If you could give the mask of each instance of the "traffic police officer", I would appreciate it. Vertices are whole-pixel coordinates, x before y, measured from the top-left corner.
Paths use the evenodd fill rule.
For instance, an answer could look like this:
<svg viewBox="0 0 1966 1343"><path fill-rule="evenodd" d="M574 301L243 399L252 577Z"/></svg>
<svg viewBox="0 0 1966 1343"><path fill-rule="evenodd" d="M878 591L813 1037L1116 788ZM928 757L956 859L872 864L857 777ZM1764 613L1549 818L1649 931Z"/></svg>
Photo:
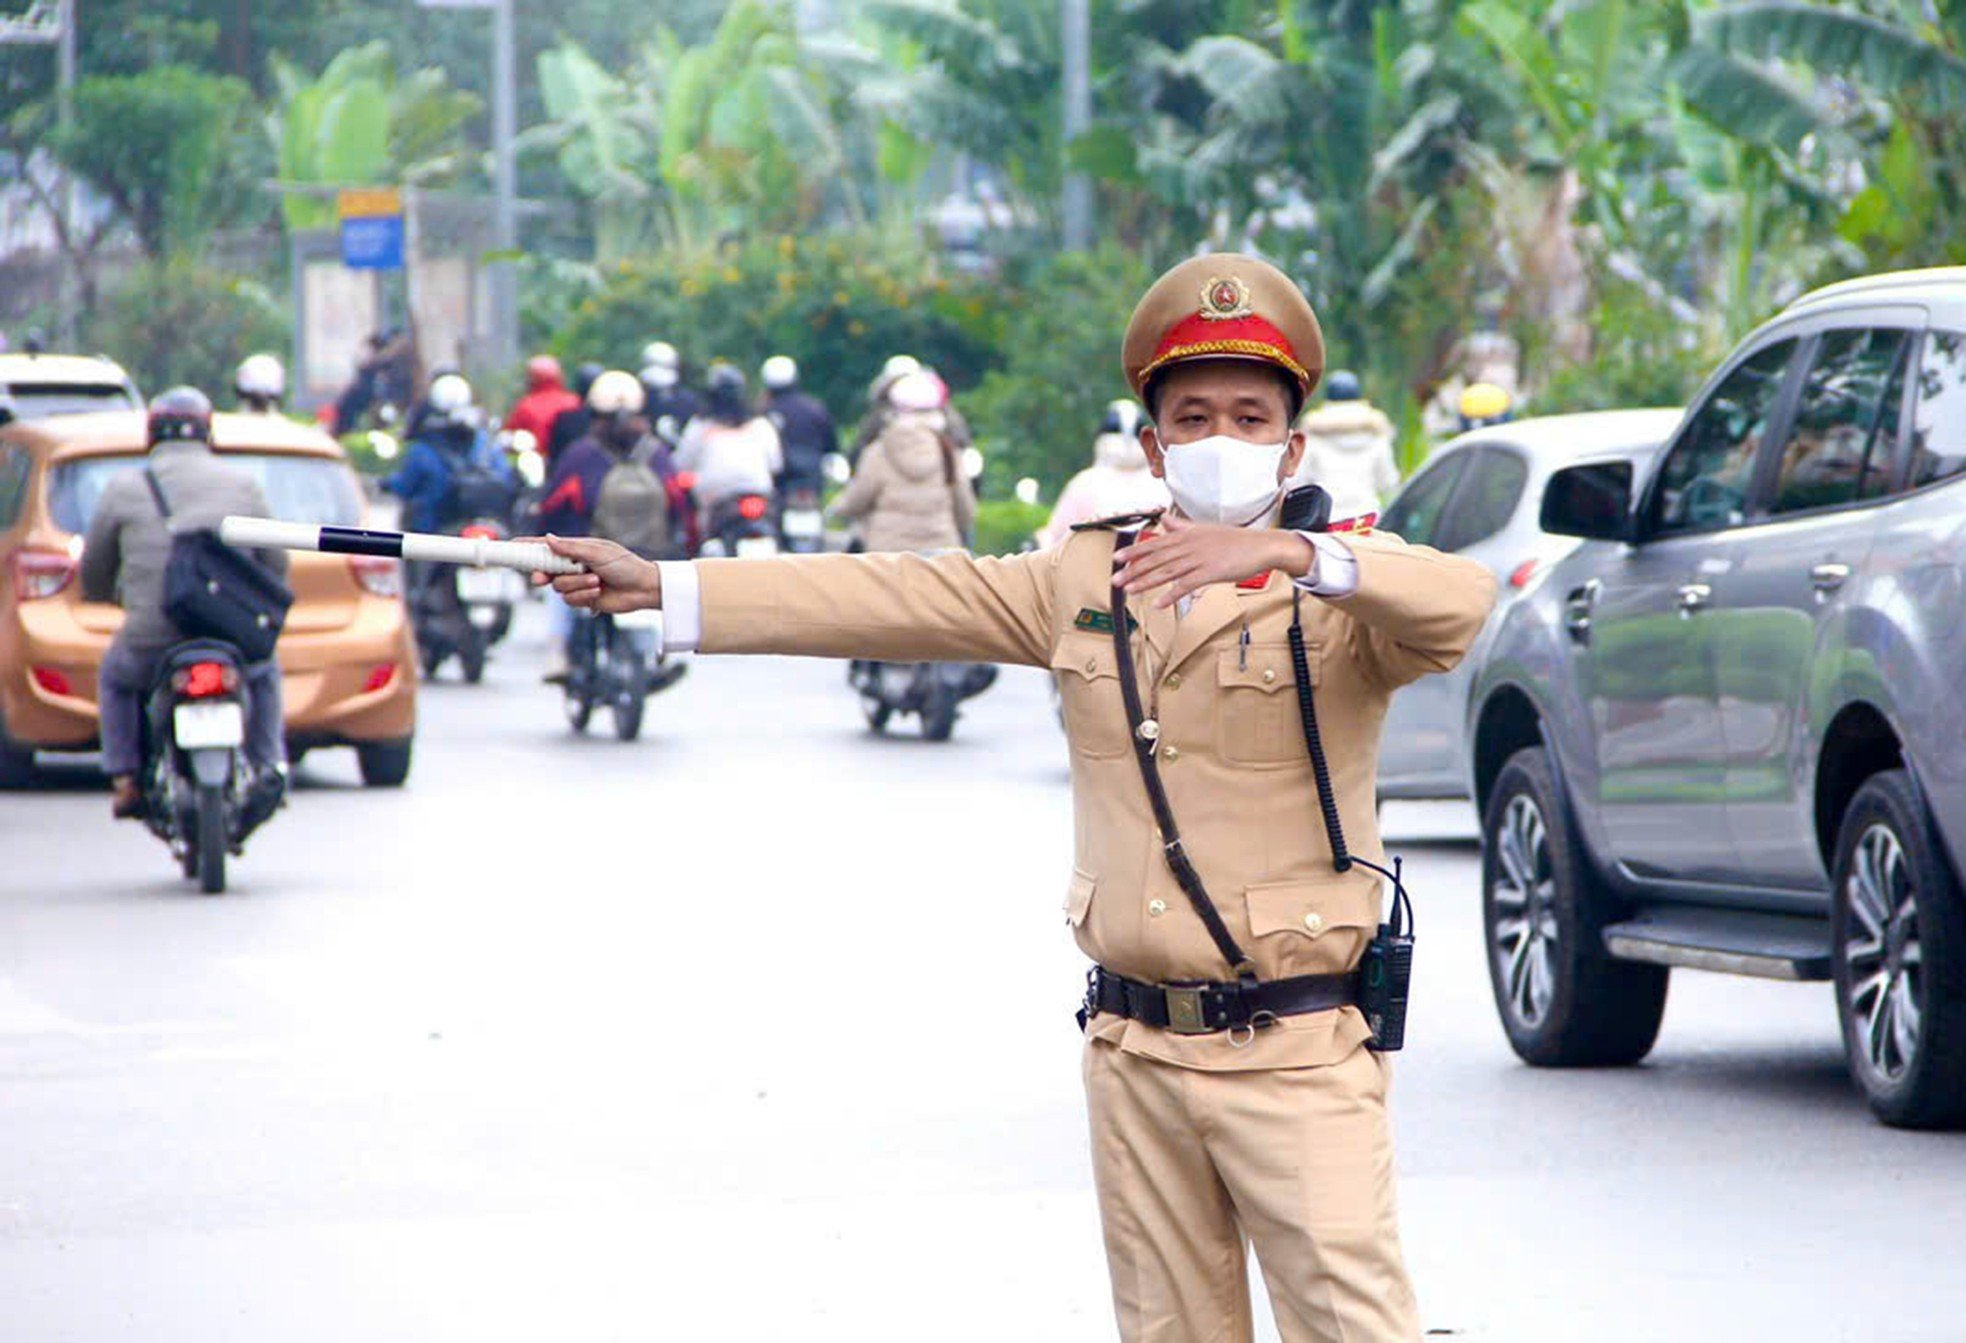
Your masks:
<svg viewBox="0 0 1966 1343"><path fill-rule="evenodd" d="M826 555L651 565L601 541L553 541L590 571L553 580L571 603L613 612L663 607L669 647L909 661L986 661L1047 667L1060 679L1075 791L1075 853L1063 909L1082 949L1130 995L1094 995L1084 1058L1095 1173L1121 1336L1130 1343L1198 1343L1251 1337L1245 1242L1252 1242L1286 1343L1418 1339L1418 1316L1397 1241L1386 1069L1356 1006L1295 1010L1234 1029L1209 1029L1160 986L1225 982L1234 971L1168 866L1133 743L1147 738L1188 856L1258 982L1351 971L1381 918L1378 879L1362 868L1336 872L1302 735L1287 630L1301 619L1336 799L1353 853L1379 859L1373 787L1381 723L1391 691L1423 674L1451 669L1472 642L1494 598L1485 568L1366 528L1311 534L1276 529L1280 490L1305 450L1290 426L1323 369L1323 339L1311 308L1288 278L1256 258L1216 254L1185 261L1162 277L1137 306L1123 344L1124 373L1151 414L1140 440L1177 507L1142 534L1136 518L1083 528L1054 550L1014 556ZM1123 706L1112 593L1123 587L1143 717L1137 726Z"/></svg>

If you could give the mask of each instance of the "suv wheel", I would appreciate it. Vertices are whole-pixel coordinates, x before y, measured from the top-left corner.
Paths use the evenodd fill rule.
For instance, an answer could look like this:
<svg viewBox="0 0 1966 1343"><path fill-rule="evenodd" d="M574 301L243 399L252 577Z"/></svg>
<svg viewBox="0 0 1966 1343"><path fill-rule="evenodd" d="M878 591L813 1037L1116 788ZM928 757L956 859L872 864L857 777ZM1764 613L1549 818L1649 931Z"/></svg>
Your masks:
<svg viewBox="0 0 1966 1343"><path fill-rule="evenodd" d="M1832 928L1837 1005L1851 1073L1874 1113L1886 1124L1905 1127L1953 1127L1966 1120L1966 919L1960 886L1938 845L1923 796L1905 770L1890 770L1871 777L1856 793L1842 821L1836 850Z"/></svg>
<svg viewBox="0 0 1966 1343"><path fill-rule="evenodd" d="M1604 952L1600 931L1608 920L1607 897L1599 887L1570 828L1566 805L1543 747L1519 750L1502 768L1483 818L1483 918L1491 982L1502 1023L1512 1048L1524 1061L1541 1066L1622 1065L1638 1062L1651 1049L1660 1026L1669 982L1667 967L1613 960Z"/></svg>

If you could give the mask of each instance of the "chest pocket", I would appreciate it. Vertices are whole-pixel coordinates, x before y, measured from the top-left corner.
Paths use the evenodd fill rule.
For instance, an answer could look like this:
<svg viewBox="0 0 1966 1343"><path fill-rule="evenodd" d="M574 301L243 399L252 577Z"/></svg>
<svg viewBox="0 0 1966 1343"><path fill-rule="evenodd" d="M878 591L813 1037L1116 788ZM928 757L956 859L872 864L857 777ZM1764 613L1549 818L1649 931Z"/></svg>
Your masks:
<svg viewBox="0 0 1966 1343"><path fill-rule="evenodd" d="M1280 768L1303 763L1307 757L1295 687L1295 677L1288 643L1253 643L1245 649L1224 649L1218 654L1219 724L1221 755L1230 764ZM1314 688L1319 680L1320 646L1311 643L1306 650Z"/></svg>
<svg viewBox="0 0 1966 1343"><path fill-rule="evenodd" d="M1068 735L1073 751L1089 757L1102 758L1124 754L1129 748L1129 739L1114 650L1108 635L1067 633L1053 651L1049 665L1058 684Z"/></svg>

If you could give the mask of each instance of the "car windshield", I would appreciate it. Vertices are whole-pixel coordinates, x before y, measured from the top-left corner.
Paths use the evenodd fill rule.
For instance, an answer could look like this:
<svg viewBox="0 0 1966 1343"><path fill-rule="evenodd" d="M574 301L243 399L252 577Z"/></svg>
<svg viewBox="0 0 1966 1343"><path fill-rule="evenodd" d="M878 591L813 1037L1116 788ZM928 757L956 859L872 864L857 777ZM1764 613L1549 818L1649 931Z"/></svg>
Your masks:
<svg viewBox="0 0 1966 1343"><path fill-rule="evenodd" d="M138 409L140 404L125 385L113 383L97 384L25 384L15 383L5 389L15 419L34 420L62 415Z"/></svg>
<svg viewBox="0 0 1966 1343"><path fill-rule="evenodd" d="M335 459L297 455L227 452L219 454L222 461L250 472L265 492L273 516L284 521L337 526L358 526L362 517L362 495L353 473L345 463ZM141 466L140 455L81 458L57 463L51 475L49 505L54 521L67 532L84 533L105 487L118 473Z"/></svg>

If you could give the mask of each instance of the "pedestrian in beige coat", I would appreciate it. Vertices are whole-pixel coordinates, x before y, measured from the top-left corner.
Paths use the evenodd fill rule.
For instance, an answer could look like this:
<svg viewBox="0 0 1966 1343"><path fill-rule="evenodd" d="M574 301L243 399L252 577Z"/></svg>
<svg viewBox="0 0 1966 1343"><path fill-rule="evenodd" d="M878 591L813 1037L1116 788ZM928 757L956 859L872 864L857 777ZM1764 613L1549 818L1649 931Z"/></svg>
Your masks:
<svg viewBox="0 0 1966 1343"><path fill-rule="evenodd" d="M864 453L849 484L830 509L840 519L860 522L865 548L871 551L909 551L928 552L965 546L975 519L976 498L961 469L955 445L919 416L897 414Z"/></svg>
<svg viewBox="0 0 1966 1343"><path fill-rule="evenodd" d="M1309 305L1289 278L1255 258L1217 254L1184 261L1149 290L1129 324L1122 365L1153 420L1139 431L1153 471L1168 481L1176 511L1092 524L1052 549L1010 556L831 555L653 565L603 541L552 540L587 571L551 580L572 605L611 612L661 608L672 648L896 660L990 661L1048 668L1059 678L1071 761L1075 839L1062 913L1081 950L1127 989L1088 1001L1084 1063L1092 1156L1120 1334L1126 1343L1249 1343L1254 1329L1245 1265L1253 1243L1284 1343L1420 1343L1421 1323L1398 1240L1386 1062L1354 997L1293 1004L1231 1022L1207 1018L1200 1001L1241 1002L1245 969L1256 992L1354 972L1380 918L1382 892L1365 869L1337 870L1300 729L1290 630L1299 621L1338 807L1353 855L1381 859L1374 800L1380 726L1394 689L1456 665L1484 623L1496 586L1484 566L1360 526L1341 536L1280 529L1281 488L1306 449L1291 423L1323 370L1323 339ZM955 946L923 946L917 963L893 968L910 1001L945 1001L958 1039L966 1011L990 1012L994 971ZM1248 965L1232 968L1172 870L1143 779L1138 743L1156 760L1186 853ZM1119 689L1122 646L1150 717L1133 720ZM842 912L839 949L815 949L815 966L852 952L854 915Z"/></svg>

